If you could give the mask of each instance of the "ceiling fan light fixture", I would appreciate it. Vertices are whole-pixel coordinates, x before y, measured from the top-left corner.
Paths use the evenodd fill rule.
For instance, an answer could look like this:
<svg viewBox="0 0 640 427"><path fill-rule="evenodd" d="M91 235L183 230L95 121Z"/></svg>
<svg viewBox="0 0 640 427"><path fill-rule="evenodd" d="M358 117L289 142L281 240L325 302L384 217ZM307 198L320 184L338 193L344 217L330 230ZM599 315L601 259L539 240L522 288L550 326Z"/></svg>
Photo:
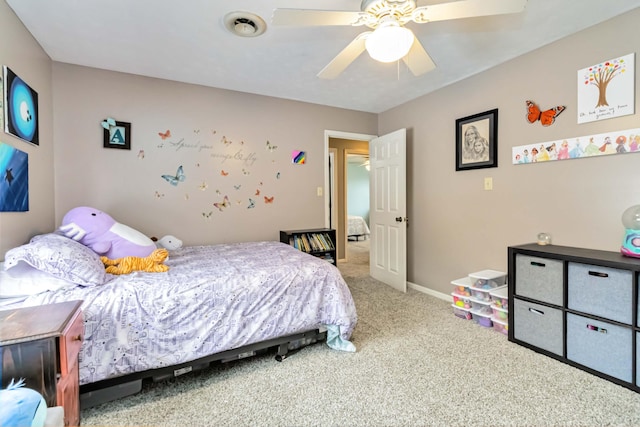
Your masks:
<svg viewBox="0 0 640 427"><path fill-rule="evenodd" d="M388 22L382 24L369 35L365 42L365 47L370 56L375 60L385 63L394 62L402 58L407 55L414 41L414 35L410 30L394 22Z"/></svg>

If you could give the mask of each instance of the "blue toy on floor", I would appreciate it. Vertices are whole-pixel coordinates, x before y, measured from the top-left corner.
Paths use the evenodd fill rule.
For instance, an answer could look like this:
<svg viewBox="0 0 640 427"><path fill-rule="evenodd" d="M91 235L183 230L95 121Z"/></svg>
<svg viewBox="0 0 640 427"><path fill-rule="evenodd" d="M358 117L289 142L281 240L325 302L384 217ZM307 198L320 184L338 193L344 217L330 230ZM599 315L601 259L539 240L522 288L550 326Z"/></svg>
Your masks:
<svg viewBox="0 0 640 427"><path fill-rule="evenodd" d="M5 427L23 427L27 426L34 427L41 427L44 425L47 413L47 405L42 395L36 391L25 387L24 379L20 379L16 384L13 379L7 388L0 390L0 426Z"/></svg>

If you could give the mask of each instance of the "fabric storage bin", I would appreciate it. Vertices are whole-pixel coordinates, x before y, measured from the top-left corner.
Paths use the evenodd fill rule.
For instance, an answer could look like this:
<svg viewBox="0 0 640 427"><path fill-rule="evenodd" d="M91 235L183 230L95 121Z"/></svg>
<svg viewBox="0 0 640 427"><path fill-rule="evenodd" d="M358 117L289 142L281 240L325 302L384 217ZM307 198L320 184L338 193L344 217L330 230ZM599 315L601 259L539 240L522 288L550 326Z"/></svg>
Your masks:
<svg viewBox="0 0 640 427"><path fill-rule="evenodd" d="M612 320L632 325L633 321L632 305L633 273L628 270L622 270L606 267L570 262L568 266L568 308Z"/></svg>
<svg viewBox="0 0 640 427"><path fill-rule="evenodd" d="M486 302L490 302L491 301L489 291L489 289L479 289L472 287L469 288L471 295L472 298L478 301Z"/></svg>
<svg viewBox="0 0 640 427"><path fill-rule="evenodd" d="M465 296L459 295L454 292L451 293L453 300L453 304L458 307L468 309L472 307L471 298L467 296Z"/></svg>
<svg viewBox="0 0 640 427"><path fill-rule="evenodd" d="M559 260L555 260L524 255L520 254L516 254L515 281L515 295L520 295L559 306L563 306L563 262Z"/></svg>
<svg viewBox="0 0 640 427"><path fill-rule="evenodd" d="M563 312L559 309L529 302L514 298L513 315L513 327L514 338L563 357Z"/></svg>
<svg viewBox="0 0 640 427"><path fill-rule="evenodd" d="M490 298L494 306L508 310L508 287L509 286L506 285L493 289L489 292Z"/></svg>
<svg viewBox="0 0 640 427"><path fill-rule="evenodd" d="M508 335L508 322L492 317L491 319L492 321L494 330L501 333L505 335Z"/></svg>
<svg viewBox="0 0 640 427"><path fill-rule="evenodd" d="M473 321L477 323L479 325L485 327L492 327L493 325L491 318L491 314L489 314L481 313L475 310L471 310L472 317Z"/></svg>
<svg viewBox="0 0 640 427"><path fill-rule="evenodd" d="M632 330L629 328L568 313L567 318L567 359L621 380L632 383L632 357L633 352L632 341Z"/></svg>
<svg viewBox="0 0 640 427"><path fill-rule="evenodd" d="M469 320L473 319L469 309L462 308L452 304L453 310L455 316L464 319Z"/></svg>
<svg viewBox="0 0 640 427"><path fill-rule="evenodd" d="M470 287L471 283L468 277L464 277L464 278L457 279L452 281L451 283L454 287L454 288L453 292L459 295L467 296L471 295L470 291Z"/></svg>
<svg viewBox="0 0 640 427"><path fill-rule="evenodd" d="M471 282L471 286L476 288L483 289L491 289L496 288L505 284L506 280L507 273L493 270L484 270L477 272L469 274L469 278Z"/></svg>

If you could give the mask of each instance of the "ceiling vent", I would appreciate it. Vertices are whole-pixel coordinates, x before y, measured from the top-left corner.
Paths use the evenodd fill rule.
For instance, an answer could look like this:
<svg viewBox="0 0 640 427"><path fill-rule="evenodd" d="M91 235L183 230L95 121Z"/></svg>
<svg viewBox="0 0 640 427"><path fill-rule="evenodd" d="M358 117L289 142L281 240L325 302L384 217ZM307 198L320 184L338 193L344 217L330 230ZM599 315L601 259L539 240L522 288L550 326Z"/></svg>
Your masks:
<svg viewBox="0 0 640 427"><path fill-rule="evenodd" d="M255 37L260 35L266 31L266 23L262 18L252 13L246 12L231 12L225 15L224 20L225 27L232 33L238 36L245 37Z"/></svg>

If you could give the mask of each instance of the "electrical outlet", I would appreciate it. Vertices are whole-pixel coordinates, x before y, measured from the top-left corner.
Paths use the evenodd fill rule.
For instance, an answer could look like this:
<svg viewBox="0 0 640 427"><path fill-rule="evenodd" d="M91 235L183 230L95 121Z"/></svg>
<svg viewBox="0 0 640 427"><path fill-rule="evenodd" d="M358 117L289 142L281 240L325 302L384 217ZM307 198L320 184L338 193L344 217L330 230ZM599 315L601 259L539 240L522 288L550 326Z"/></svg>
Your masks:
<svg viewBox="0 0 640 427"><path fill-rule="evenodd" d="M323 188L321 187L317 187L317 195L318 197L322 197L323 195Z"/></svg>
<svg viewBox="0 0 640 427"><path fill-rule="evenodd" d="M484 180L484 190L485 190L489 191L493 189L493 182L492 177L485 177Z"/></svg>

